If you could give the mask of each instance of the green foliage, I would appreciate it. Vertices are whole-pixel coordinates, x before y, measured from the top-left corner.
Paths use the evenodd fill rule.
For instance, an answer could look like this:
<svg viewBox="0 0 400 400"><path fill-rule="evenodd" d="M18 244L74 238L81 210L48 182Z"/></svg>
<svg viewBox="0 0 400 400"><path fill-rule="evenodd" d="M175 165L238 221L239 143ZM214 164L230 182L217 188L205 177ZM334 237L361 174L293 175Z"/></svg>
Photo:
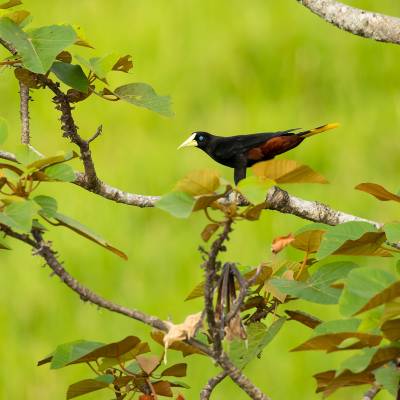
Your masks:
<svg viewBox="0 0 400 400"><path fill-rule="evenodd" d="M185 377L187 373L187 363L174 364L164 369L161 373L156 372L161 366L162 356L144 356L143 353L151 352L147 342L142 342L137 336L129 336L120 341L107 344L87 341L79 341L65 344L58 346L52 355L38 362L38 366L50 363L52 369L63 368L73 364L86 364L97 373L97 377L81 380L70 385L67 391L67 400L106 388L113 390L117 394L133 394L137 392L146 393L150 391L158 395L172 397L172 387L189 388L185 383L166 380L160 380L160 377Z"/></svg>
<svg viewBox="0 0 400 400"><path fill-rule="evenodd" d="M82 66L57 61L52 64L51 70L60 80L69 86L81 92L86 93L88 92L89 82L81 67Z"/></svg>

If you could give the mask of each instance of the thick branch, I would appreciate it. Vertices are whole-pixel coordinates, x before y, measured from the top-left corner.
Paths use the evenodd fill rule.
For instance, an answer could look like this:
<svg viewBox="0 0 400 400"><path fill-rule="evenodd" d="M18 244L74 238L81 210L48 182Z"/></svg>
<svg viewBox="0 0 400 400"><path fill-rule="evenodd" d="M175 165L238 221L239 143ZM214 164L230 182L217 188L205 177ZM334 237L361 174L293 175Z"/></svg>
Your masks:
<svg viewBox="0 0 400 400"><path fill-rule="evenodd" d="M376 40L382 42L387 42L396 44L400 44L400 19L395 17L373 12L368 12L364 10L348 6L335 0L296 0L301 4L323 19L341 29L356 35Z"/></svg>
<svg viewBox="0 0 400 400"><path fill-rule="evenodd" d="M19 80L20 96L20 108L21 130L21 143L28 145L30 144L30 137L29 114L29 87L20 81Z"/></svg>
<svg viewBox="0 0 400 400"><path fill-rule="evenodd" d="M228 240L228 236L231 231L232 220L227 220L224 224L224 230L213 243L207 258L203 265L205 273L204 300L208 326L213 340L213 354L214 358L218 359L222 352L222 339L219 325L216 320L215 316L213 300L218 268L217 261L218 254L223 250L223 245L226 240Z"/></svg>
<svg viewBox="0 0 400 400"><path fill-rule="evenodd" d="M210 397L212 392L215 388L228 374L226 371L222 371L217 375L211 378L207 383L200 393L200 400L209 400Z"/></svg>

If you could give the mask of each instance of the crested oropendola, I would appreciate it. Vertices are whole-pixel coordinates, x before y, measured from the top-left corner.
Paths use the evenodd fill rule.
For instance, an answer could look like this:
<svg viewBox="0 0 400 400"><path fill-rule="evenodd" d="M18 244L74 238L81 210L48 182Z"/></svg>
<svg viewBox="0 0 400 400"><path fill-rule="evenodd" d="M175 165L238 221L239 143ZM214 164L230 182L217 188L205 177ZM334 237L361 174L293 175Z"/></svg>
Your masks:
<svg viewBox="0 0 400 400"><path fill-rule="evenodd" d="M229 167L234 168L234 176L235 184L246 177L246 169L256 163L262 161L271 160L277 155L288 151L296 147L306 138L314 135L337 127L340 124L332 123L298 133L293 133L298 129L291 129L283 131L251 134L226 137L217 136L207 132L199 131L194 132L188 139L181 144L178 148L193 146L200 148L216 161L221 164Z"/></svg>

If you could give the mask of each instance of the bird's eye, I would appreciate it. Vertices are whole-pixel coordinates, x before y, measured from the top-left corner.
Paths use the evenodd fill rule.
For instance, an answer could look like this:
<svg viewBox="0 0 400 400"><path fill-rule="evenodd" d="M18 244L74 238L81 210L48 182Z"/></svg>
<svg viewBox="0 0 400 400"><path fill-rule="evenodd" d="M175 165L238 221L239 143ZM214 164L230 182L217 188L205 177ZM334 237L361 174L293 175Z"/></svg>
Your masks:
<svg viewBox="0 0 400 400"><path fill-rule="evenodd" d="M201 142L205 140L205 137L202 135L201 134L198 138L198 142L199 141Z"/></svg>

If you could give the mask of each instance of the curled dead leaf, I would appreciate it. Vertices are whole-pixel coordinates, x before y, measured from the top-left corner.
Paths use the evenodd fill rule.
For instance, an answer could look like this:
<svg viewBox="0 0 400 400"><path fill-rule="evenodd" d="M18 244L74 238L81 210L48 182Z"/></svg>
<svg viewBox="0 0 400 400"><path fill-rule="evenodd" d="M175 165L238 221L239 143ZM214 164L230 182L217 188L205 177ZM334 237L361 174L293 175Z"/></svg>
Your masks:
<svg viewBox="0 0 400 400"><path fill-rule="evenodd" d="M271 248L272 252L272 253L276 254L283 250L288 245L295 240L295 238L292 233L287 234L289 235L284 236L280 236L274 239L273 240Z"/></svg>

